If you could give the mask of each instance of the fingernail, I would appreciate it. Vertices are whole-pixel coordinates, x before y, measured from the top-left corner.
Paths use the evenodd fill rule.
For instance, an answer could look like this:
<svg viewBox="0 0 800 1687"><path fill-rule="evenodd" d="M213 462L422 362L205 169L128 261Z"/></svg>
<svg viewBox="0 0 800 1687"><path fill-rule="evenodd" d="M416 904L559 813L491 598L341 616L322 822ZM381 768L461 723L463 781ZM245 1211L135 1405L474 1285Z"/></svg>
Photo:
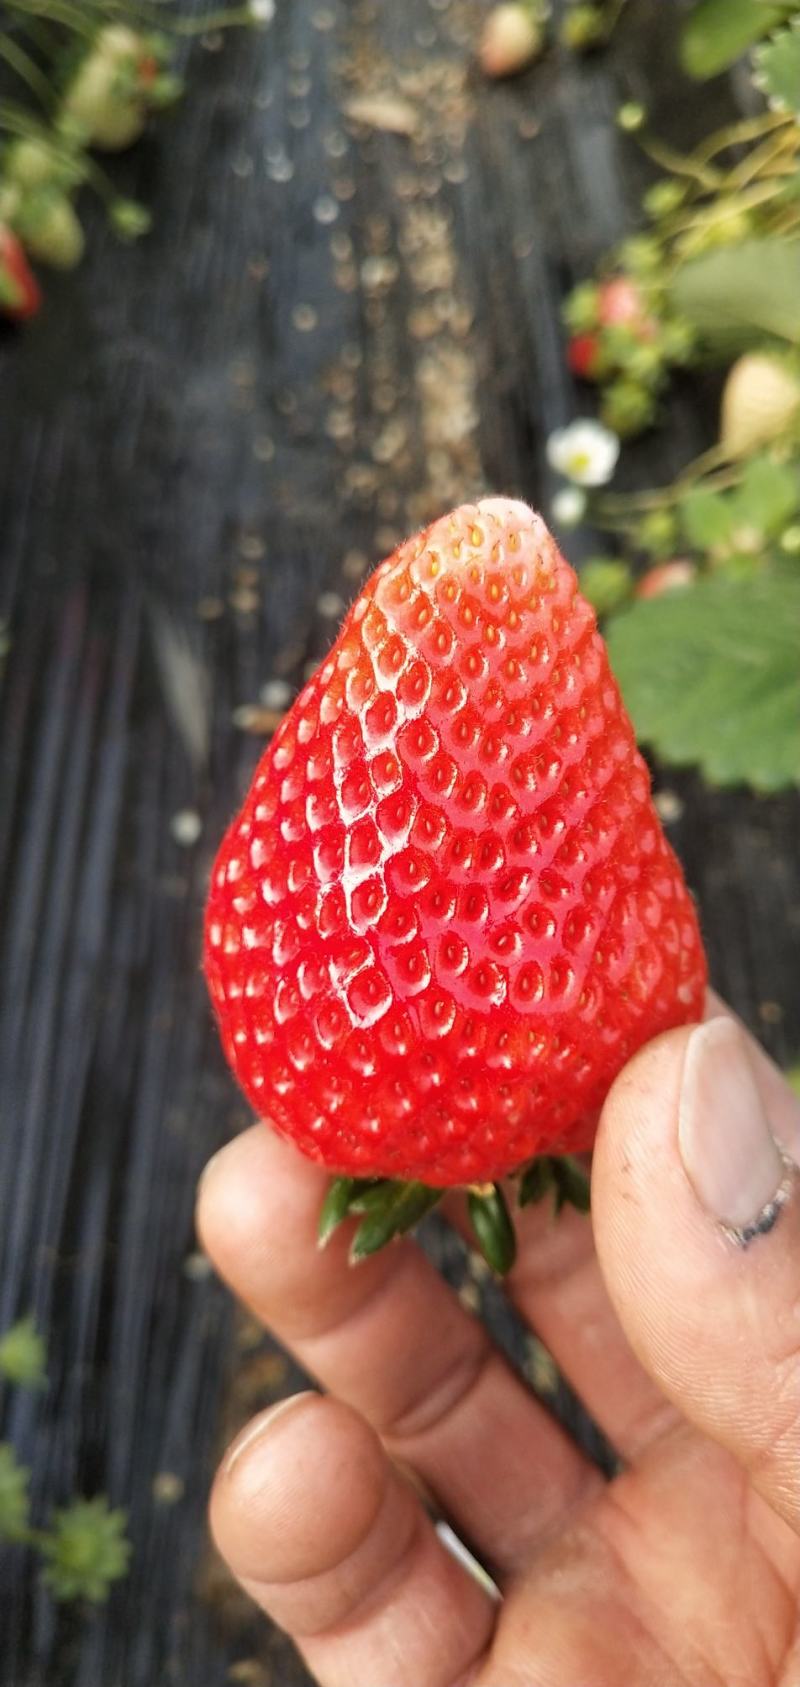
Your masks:
<svg viewBox="0 0 800 1687"><path fill-rule="evenodd" d="M755 1235L771 1228L789 1192L784 1162L771 1131L742 1031L730 1020L714 1019L693 1030L688 1044L683 1077L679 1117L679 1145L684 1168L702 1206L743 1245Z"/></svg>
<svg viewBox="0 0 800 1687"><path fill-rule="evenodd" d="M269 1433L278 1419L286 1415L300 1403L313 1397L317 1397L314 1390L305 1390L287 1397L263 1412L248 1425L235 1440L229 1450L223 1463L224 1474L229 1475L244 1452Z"/></svg>

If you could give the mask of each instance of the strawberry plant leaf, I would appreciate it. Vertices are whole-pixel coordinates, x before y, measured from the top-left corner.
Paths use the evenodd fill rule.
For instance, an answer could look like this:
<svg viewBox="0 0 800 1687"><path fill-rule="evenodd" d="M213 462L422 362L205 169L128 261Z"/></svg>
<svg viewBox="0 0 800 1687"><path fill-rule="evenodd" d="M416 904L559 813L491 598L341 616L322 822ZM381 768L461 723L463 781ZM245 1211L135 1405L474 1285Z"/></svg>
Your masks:
<svg viewBox="0 0 800 1687"><path fill-rule="evenodd" d="M19 1463L12 1445L0 1442L0 1541L24 1541L29 1533L29 1507L28 1488L30 1476L28 1469Z"/></svg>
<svg viewBox="0 0 800 1687"><path fill-rule="evenodd" d="M778 791L800 780L800 571L777 567L753 571L749 577L710 577L688 590L637 603L614 618L606 628L611 660L640 739L668 761L680 765L699 764L711 783L725 785L746 782L760 792Z"/></svg>
<svg viewBox="0 0 800 1687"><path fill-rule="evenodd" d="M24 1387L38 1388L46 1385L46 1352L44 1342L37 1330L32 1316L20 1320L6 1331L0 1340L0 1375L8 1381Z"/></svg>
<svg viewBox="0 0 800 1687"><path fill-rule="evenodd" d="M690 545L699 550L706 551L726 544L730 537L732 525L729 504L724 497L705 488L699 487L688 492L680 502L679 513L684 536Z"/></svg>
<svg viewBox="0 0 800 1687"><path fill-rule="evenodd" d="M786 5L766 3L762 0L700 0L684 23L681 42L681 58L684 70L695 79L704 80L722 72L774 27L783 21L787 11Z"/></svg>
<svg viewBox="0 0 800 1687"><path fill-rule="evenodd" d="M483 1256L497 1275L503 1276L511 1269L516 1257L516 1238L504 1196L499 1185L495 1184L486 1190L470 1190L468 1198L468 1209L473 1230Z"/></svg>
<svg viewBox="0 0 800 1687"><path fill-rule="evenodd" d="M746 527L754 528L768 538L779 535L800 507L800 479L795 469L766 457L758 457L751 460L745 468L740 486L728 499L733 528Z"/></svg>
<svg viewBox="0 0 800 1687"><path fill-rule="evenodd" d="M733 352L752 341L754 330L794 344L800 343L800 241L777 238L743 241L741 245L719 248L686 263L679 269L670 291L670 303L676 313L686 318L704 344L714 352Z"/></svg>
<svg viewBox="0 0 800 1687"><path fill-rule="evenodd" d="M125 1535L126 1513L119 1509L111 1510L104 1495L90 1500L76 1500L69 1506L54 1513L49 1532L42 1538L41 1549L45 1560L44 1581L58 1600L84 1598L93 1603L102 1603L107 1598L111 1584L127 1573L131 1549Z"/></svg>
<svg viewBox="0 0 800 1687"><path fill-rule="evenodd" d="M800 28L795 21L791 27L780 31L756 50L754 81L773 106L800 113Z"/></svg>

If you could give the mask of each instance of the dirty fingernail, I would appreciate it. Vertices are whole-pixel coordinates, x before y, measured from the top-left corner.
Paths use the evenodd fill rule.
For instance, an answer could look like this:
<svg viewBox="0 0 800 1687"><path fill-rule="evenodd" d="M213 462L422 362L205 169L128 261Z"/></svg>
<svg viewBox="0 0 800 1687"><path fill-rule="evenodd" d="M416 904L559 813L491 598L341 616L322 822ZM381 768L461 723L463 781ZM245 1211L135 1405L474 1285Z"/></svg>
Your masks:
<svg viewBox="0 0 800 1687"><path fill-rule="evenodd" d="M684 1068L679 1115L679 1146L684 1168L697 1197L708 1213L744 1240L773 1224L784 1179L784 1162L771 1130L742 1031L732 1021L715 1018L694 1030L689 1041Z"/></svg>

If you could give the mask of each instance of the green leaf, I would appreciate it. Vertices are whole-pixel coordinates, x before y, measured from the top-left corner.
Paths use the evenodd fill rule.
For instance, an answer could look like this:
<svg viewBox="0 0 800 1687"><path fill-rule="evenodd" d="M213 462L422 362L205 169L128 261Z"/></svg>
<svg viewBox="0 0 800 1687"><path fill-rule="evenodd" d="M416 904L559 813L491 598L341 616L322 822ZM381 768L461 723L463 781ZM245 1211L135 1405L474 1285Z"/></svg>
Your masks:
<svg viewBox="0 0 800 1687"><path fill-rule="evenodd" d="M29 1528L29 1508L28 1489L30 1472L18 1462L13 1447L7 1443L0 1443L0 1540L11 1541L21 1541L26 1538Z"/></svg>
<svg viewBox="0 0 800 1687"><path fill-rule="evenodd" d="M766 456L753 458L747 465L740 486L728 499L734 531L744 527L755 529L767 538L779 535L800 507L800 478L797 471Z"/></svg>
<svg viewBox="0 0 800 1687"><path fill-rule="evenodd" d="M521 1175L518 1188L518 1205L522 1207L540 1202L553 1188L552 1160L547 1156L537 1156Z"/></svg>
<svg viewBox="0 0 800 1687"><path fill-rule="evenodd" d="M689 544L701 551L709 551L726 544L730 536L732 524L728 501L722 496L701 486L687 493L680 503L679 512L684 535Z"/></svg>
<svg viewBox="0 0 800 1687"><path fill-rule="evenodd" d="M53 1514L49 1533L42 1539L42 1551L45 1562L44 1581L58 1600L84 1598L94 1603L104 1603L112 1583L127 1574L131 1548L125 1534L127 1519L124 1510L112 1510L103 1495L89 1501L79 1500Z"/></svg>
<svg viewBox="0 0 800 1687"><path fill-rule="evenodd" d="M516 1257L516 1237L505 1199L499 1185L495 1184L485 1191L470 1189L468 1197L468 1210L474 1233L481 1251L488 1264L498 1275L503 1276L511 1269Z"/></svg>
<svg viewBox="0 0 800 1687"><path fill-rule="evenodd" d="M381 1197L366 1214L358 1228L351 1249L351 1261L356 1262L379 1250L390 1241L412 1229L441 1198L444 1191L418 1183L395 1182L381 1187Z"/></svg>
<svg viewBox="0 0 800 1687"><path fill-rule="evenodd" d="M754 80L761 91L766 94L772 105L800 113L800 29L796 21L791 27L778 32L758 49L755 56L755 71Z"/></svg>
<svg viewBox="0 0 800 1687"><path fill-rule="evenodd" d="M771 335L791 343L800 343L800 242L775 237L717 249L684 264L675 277L670 294L673 309L688 319L702 341L715 352L731 352L752 341L754 333Z"/></svg>
<svg viewBox="0 0 800 1687"><path fill-rule="evenodd" d="M579 1212L588 1213L590 1209L590 1180L587 1172L579 1160L573 1156L565 1155L553 1158L553 1173L555 1184L555 1197L556 1213L560 1212L564 1205L569 1204Z"/></svg>
<svg viewBox="0 0 800 1687"><path fill-rule="evenodd" d="M552 1192L556 1216L567 1203L584 1213L589 1211L590 1202L588 1174L578 1159L571 1155L551 1156L542 1155L537 1157L527 1166L520 1179L518 1194L518 1202L521 1207L537 1202Z"/></svg>
<svg viewBox="0 0 800 1687"><path fill-rule="evenodd" d="M667 761L680 765L699 764L712 784L725 785L746 782L758 791L772 792L800 781L800 573L796 569L755 568L749 578L706 578L690 589L639 602L613 619L606 630L611 660L639 736Z"/></svg>
<svg viewBox="0 0 800 1687"><path fill-rule="evenodd" d="M44 1342L37 1330L32 1317L25 1317L7 1330L0 1340L0 1375L10 1382L23 1386L38 1388L46 1385L46 1352Z"/></svg>
<svg viewBox="0 0 800 1687"><path fill-rule="evenodd" d="M703 80L722 72L773 28L782 21L786 13L786 6L769 4L762 0L699 0L684 24L681 43L681 57L683 68L695 79Z"/></svg>
<svg viewBox="0 0 800 1687"><path fill-rule="evenodd" d="M356 1179L342 1177L333 1179L329 1185L320 1213L318 1224L318 1245L324 1247L332 1234L348 1214L351 1200L356 1188Z"/></svg>

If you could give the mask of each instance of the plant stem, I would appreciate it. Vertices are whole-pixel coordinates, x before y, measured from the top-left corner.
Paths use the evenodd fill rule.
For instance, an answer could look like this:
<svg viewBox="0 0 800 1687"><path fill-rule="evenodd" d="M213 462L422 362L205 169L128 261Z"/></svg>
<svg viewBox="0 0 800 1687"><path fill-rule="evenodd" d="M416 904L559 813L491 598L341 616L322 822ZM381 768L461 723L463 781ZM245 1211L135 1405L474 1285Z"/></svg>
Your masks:
<svg viewBox="0 0 800 1687"><path fill-rule="evenodd" d="M690 238L693 230L701 237L708 229L724 223L729 218L779 199L783 192L783 180L772 178L756 184L746 192L737 196L720 198L713 204L704 204L685 216L676 218L669 228L669 240L681 235L689 237L682 244L680 252L671 254L670 276L681 263L692 256L696 245Z"/></svg>
<svg viewBox="0 0 800 1687"><path fill-rule="evenodd" d="M787 149L787 140L793 153L800 145L800 128L795 134L789 131L779 132L777 139L772 135L759 147L754 148L743 161L730 172L726 181L726 188L736 190L745 186L760 174L767 173L767 167L773 160L777 160Z"/></svg>
<svg viewBox="0 0 800 1687"><path fill-rule="evenodd" d="M752 140L756 140L778 128L795 123L793 114L767 111L756 117L748 118L726 126L713 134L702 147L696 149L692 156L699 164L706 164L720 152Z"/></svg>
<svg viewBox="0 0 800 1687"><path fill-rule="evenodd" d="M26 84L39 102L48 110L52 105L54 100L53 88L47 78L23 48L11 39L6 33L0 32L0 55L6 62Z"/></svg>
<svg viewBox="0 0 800 1687"><path fill-rule="evenodd" d="M626 494L607 494L597 503L597 514L614 522L618 514L623 520L627 512L646 512L664 507L676 502L702 478L710 490L723 490L739 482L742 468L729 465L729 457L721 445L717 444L693 460L669 486Z"/></svg>
<svg viewBox="0 0 800 1687"><path fill-rule="evenodd" d="M45 17L51 21L61 24L75 33L91 40L95 33L95 23L87 21L86 12L92 10L92 0L83 0L81 5L71 3L71 0L7 0L14 10L26 16L37 18Z"/></svg>
<svg viewBox="0 0 800 1687"><path fill-rule="evenodd" d="M715 191L721 186L723 179L722 173L707 166L695 154L687 155L681 154L662 142L644 136L639 142L642 151L655 163L668 172L689 177L711 192Z"/></svg>
<svg viewBox="0 0 800 1687"><path fill-rule="evenodd" d="M171 20L167 26L175 35L188 36L195 36L228 28L252 25L253 17L248 6L244 5L231 10L220 11L196 18L183 17Z"/></svg>

